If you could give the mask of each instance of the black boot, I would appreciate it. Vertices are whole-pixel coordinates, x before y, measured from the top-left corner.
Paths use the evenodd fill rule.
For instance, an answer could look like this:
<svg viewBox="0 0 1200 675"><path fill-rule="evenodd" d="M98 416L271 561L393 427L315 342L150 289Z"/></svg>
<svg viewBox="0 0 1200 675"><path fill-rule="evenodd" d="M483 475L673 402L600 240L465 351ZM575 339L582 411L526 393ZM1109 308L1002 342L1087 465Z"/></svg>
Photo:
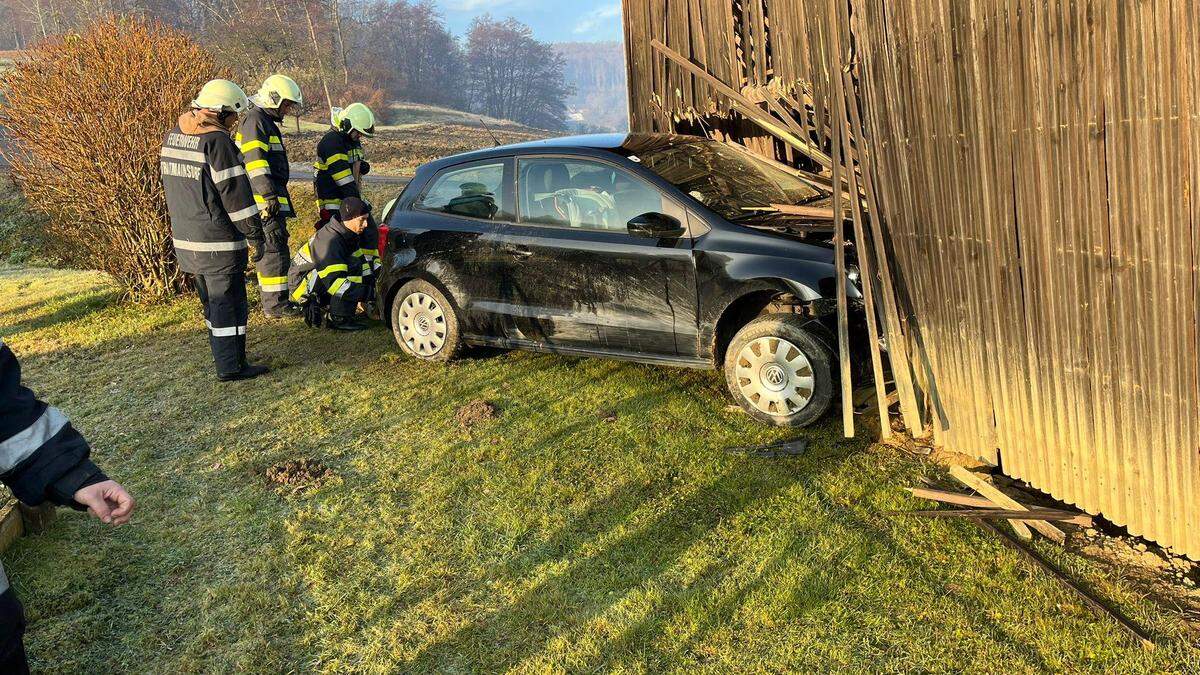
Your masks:
<svg viewBox="0 0 1200 675"><path fill-rule="evenodd" d="M235 373L223 375L218 375L218 379L223 382L241 381L254 379L270 372L268 367L260 365L253 365L245 364L241 370Z"/></svg>
<svg viewBox="0 0 1200 675"><path fill-rule="evenodd" d="M369 329L369 326L356 318L348 318L330 314L328 322L328 327L333 330L345 332L358 332Z"/></svg>
<svg viewBox="0 0 1200 675"><path fill-rule="evenodd" d="M290 303L280 308L269 310L264 310L265 316L272 319L291 319L300 317L304 315L304 310L295 304Z"/></svg>

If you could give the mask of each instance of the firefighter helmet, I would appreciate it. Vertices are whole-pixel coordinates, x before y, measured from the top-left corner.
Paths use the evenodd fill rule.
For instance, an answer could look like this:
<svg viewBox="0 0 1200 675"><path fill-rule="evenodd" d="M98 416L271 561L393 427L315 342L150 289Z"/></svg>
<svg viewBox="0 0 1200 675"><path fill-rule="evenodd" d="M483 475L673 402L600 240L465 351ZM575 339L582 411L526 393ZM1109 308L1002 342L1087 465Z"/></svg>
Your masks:
<svg viewBox="0 0 1200 675"><path fill-rule="evenodd" d="M220 112L229 112L242 113L247 109L249 104L246 94L238 85L230 81L222 79L214 79L205 84L191 104L193 108L213 110Z"/></svg>
<svg viewBox="0 0 1200 675"><path fill-rule="evenodd" d="M375 131L375 117L371 110L364 104L356 102L344 108L332 108L332 125L345 133L353 131L358 131L368 137L373 136Z"/></svg>
<svg viewBox="0 0 1200 675"><path fill-rule="evenodd" d="M284 102L290 101L302 107L303 103L302 93L298 84L290 77L280 74L270 76L265 80L257 93L254 97L253 102L260 107L274 110L279 108Z"/></svg>

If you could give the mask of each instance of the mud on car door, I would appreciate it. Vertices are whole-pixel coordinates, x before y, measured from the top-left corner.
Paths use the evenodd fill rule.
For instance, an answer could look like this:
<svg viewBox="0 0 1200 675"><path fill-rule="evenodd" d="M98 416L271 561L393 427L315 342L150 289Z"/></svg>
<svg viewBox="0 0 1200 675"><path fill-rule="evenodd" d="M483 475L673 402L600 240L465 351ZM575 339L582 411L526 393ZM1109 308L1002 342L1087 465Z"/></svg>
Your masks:
<svg viewBox="0 0 1200 675"><path fill-rule="evenodd" d="M690 238L656 238L631 234L628 222L641 214L666 212L679 220L686 219L685 211L653 186L607 162L576 157L524 157L518 159L518 222L501 228L500 255L505 261L500 293L505 297L505 336L512 341L533 343L548 349L594 348L601 344L606 351L672 357L678 354L675 335L676 305L695 305L695 275ZM694 310L681 313L694 319Z"/></svg>

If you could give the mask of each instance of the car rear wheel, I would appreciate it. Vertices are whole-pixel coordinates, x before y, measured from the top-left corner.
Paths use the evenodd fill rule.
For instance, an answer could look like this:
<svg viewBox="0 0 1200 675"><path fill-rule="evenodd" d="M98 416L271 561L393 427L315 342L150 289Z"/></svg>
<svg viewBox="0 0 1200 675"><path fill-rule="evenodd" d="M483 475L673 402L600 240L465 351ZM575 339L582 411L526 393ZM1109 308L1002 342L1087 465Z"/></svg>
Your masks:
<svg viewBox="0 0 1200 675"><path fill-rule="evenodd" d="M803 328L802 321L794 315L770 315L751 322L736 334L726 350L724 371L730 392L739 405L754 418L771 425L792 427L810 425L825 415L831 407L834 392L832 358L827 348Z"/></svg>
<svg viewBox="0 0 1200 675"><path fill-rule="evenodd" d="M403 351L416 358L428 361L448 361L457 356L461 348L457 315L449 299L435 286L423 280L414 280L405 284L396 295L391 307L393 332L396 340Z"/></svg>

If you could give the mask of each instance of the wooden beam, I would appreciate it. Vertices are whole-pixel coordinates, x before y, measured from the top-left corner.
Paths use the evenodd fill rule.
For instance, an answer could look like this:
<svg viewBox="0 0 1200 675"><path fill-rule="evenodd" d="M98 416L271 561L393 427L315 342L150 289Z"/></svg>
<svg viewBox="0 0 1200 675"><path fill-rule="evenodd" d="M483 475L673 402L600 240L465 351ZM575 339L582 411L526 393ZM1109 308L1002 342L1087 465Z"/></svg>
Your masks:
<svg viewBox="0 0 1200 675"><path fill-rule="evenodd" d="M654 49L692 74L704 80L721 94L730 99L743 115L769 132L795 148L819 164L827 168L832 167L832 160L813 144L800 139L785 128L783 123L775 120L735 89L690 60L655 38L650 44Z"/></svg>
<svg viewBox="0 0 1200 675"><path fill-rule="evenodd" d="M958 480L1004 508L1017 511L1027 511L1028 508L1016 501L991 483L985 480L979 475L960 466L953 466L950 470L951 475ZM1063 544L1066 538L1064 533L1048 523L1036 521L1011 520L1020 537L1020 532L1016 525L1020 523L1026 526L1026 531L1031 527L1056 543Z"/></svg>
<svg viewBox="0 0 1200 675"><path fill-rule="evenodd" d="M835 275L838 328L837 332L840 373L843 431L845 438L855 437L854 420L852 370L850 360L848 313L848 283L846 263L845 213L842 201L843 195L840 189L844 161L843 134L839 132L832 135L832 182L834 189L833 203L835 235ZM844 94L840 75L841 65L840 28L837 21L837 0L829 0L828 30L832 36L830 43L830 67L834 86L831 125L832 129L844 129Z"/></svg>

